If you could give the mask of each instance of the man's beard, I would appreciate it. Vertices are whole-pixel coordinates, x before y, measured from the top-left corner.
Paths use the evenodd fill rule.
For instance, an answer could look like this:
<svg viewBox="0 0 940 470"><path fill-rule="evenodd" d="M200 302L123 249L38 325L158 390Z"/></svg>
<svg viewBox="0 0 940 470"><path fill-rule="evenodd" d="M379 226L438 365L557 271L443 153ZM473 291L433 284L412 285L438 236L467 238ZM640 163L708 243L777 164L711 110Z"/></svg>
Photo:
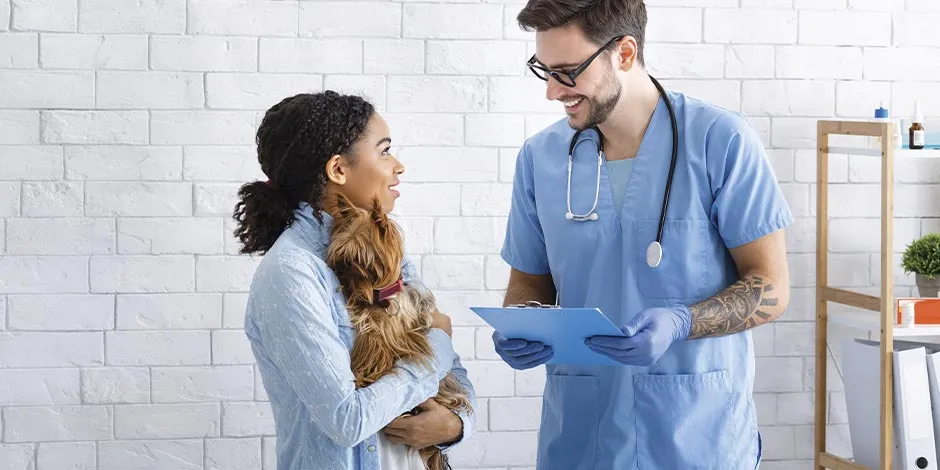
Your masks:
<svg viewBox="0 0 940 470"><path fill-rule="evenodd" d="M620 99L622 94L622 85L616 78L613 73L610 73L605 80L604 87L608 91L607 96L600 101L593 99L584 98L588 107L588 116L584 123L580 125L571 125L576 130L583 130L597 125L606 121Z"/></svg>

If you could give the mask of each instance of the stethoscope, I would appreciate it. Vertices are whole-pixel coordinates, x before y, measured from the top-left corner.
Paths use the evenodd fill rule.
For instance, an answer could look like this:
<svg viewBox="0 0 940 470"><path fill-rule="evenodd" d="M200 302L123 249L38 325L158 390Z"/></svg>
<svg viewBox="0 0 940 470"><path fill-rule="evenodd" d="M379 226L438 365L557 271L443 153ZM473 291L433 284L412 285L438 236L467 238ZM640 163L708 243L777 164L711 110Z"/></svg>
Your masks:
<svg viewBox="0 0 940 470"><path fill-rule="evenodd" d="M656 240L649 243L646 252L646 261L649 267L658 267L662 259L663 254L662 243L662 236L667 210L672 181L677 158L678 136L677 121L669 98L660 83L654 78L650 78L664 99L671 120L672 136L672 146L671 161L665 188ZM577 131L571 139L569 147L568 180L567 187L567 211L565 215L566 219L579 222L590 221L596 221L599 217L596 211L599 197L600 181L600 176L603 159L603 139L600 135L600 131L596 127L591 127L599 134L596 189L593 207L586 214L574 214L571 209L571 178L573 162L573 152L578 140L581 130Z"/></svg>

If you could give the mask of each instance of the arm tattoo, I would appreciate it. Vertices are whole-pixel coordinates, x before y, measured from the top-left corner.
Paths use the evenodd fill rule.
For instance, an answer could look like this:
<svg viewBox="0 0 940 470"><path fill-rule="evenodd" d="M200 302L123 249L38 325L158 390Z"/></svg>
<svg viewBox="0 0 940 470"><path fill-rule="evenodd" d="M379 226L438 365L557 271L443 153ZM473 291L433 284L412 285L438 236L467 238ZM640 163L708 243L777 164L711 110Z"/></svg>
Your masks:
<svg viewBox="0 0 940 470"><path fill-rule="evenodd" d="M690 339L703 337L737 333L772 321L775 316L774 310L779 302L772 285L759 276L746 276L714 296L690 307L692 315L692 325Z"/></svg>

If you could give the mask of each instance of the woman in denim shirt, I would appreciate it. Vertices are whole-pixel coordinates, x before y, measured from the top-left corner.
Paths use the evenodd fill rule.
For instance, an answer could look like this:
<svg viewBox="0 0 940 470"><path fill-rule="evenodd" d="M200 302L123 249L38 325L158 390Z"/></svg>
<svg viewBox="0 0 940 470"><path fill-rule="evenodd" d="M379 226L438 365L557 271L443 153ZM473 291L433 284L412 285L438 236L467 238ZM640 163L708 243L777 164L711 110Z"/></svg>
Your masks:
<svg viewBox="0 0 940 470"><path fill-rule="evenodd" d="M395 189L405 167L388 151L391 141L387 124L370 103L359 97L328 92L301 94L284 99L266 112L256 135L258 158L268 181L245 184L240 190L234 216L238 224L235 234L241 243L241 253L263 255L252 280L244 325L273 410L276 427L278 470L383 470L381 442L405 443L417 448L436 445L446 450L471 436L474 425L473 415L455 414L429 399L437 394L439 381L451 370L469 392L472 404L476 404L473 389L453 347L449 317L437 311L429 336L435 359L431 368L400 361L398 374L389 374L370 386L356 390L349 360L354 334L337 278L325 262L333 207L323 204L343 194L356 205L367 208L375 196L389 213L400 193ZM413 265L406 259L403 265L404 281L419 282ZM400 417L417 406L423 411L415 416Z"/></svg>

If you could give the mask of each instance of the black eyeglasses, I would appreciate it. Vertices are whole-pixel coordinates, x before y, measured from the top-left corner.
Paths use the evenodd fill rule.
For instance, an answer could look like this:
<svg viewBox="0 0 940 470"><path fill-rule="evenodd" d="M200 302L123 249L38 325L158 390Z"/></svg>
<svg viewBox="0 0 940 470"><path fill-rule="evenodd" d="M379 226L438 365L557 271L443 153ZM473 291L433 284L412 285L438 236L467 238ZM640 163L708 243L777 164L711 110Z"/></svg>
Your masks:
<svg viewBox="0 0 940 470"><path fill-rule="evenodd" d="M613 38L600 48L591 56L572 71L568 72L552 70L538 63L534 54L527 62L528 68L539 78L548 82L549 76L554 78L563 85L570 87L574 87L576 83L576 78L588 68L592 62L602 52L611 45L625 37L626 36L622 35Z"/></svg>

